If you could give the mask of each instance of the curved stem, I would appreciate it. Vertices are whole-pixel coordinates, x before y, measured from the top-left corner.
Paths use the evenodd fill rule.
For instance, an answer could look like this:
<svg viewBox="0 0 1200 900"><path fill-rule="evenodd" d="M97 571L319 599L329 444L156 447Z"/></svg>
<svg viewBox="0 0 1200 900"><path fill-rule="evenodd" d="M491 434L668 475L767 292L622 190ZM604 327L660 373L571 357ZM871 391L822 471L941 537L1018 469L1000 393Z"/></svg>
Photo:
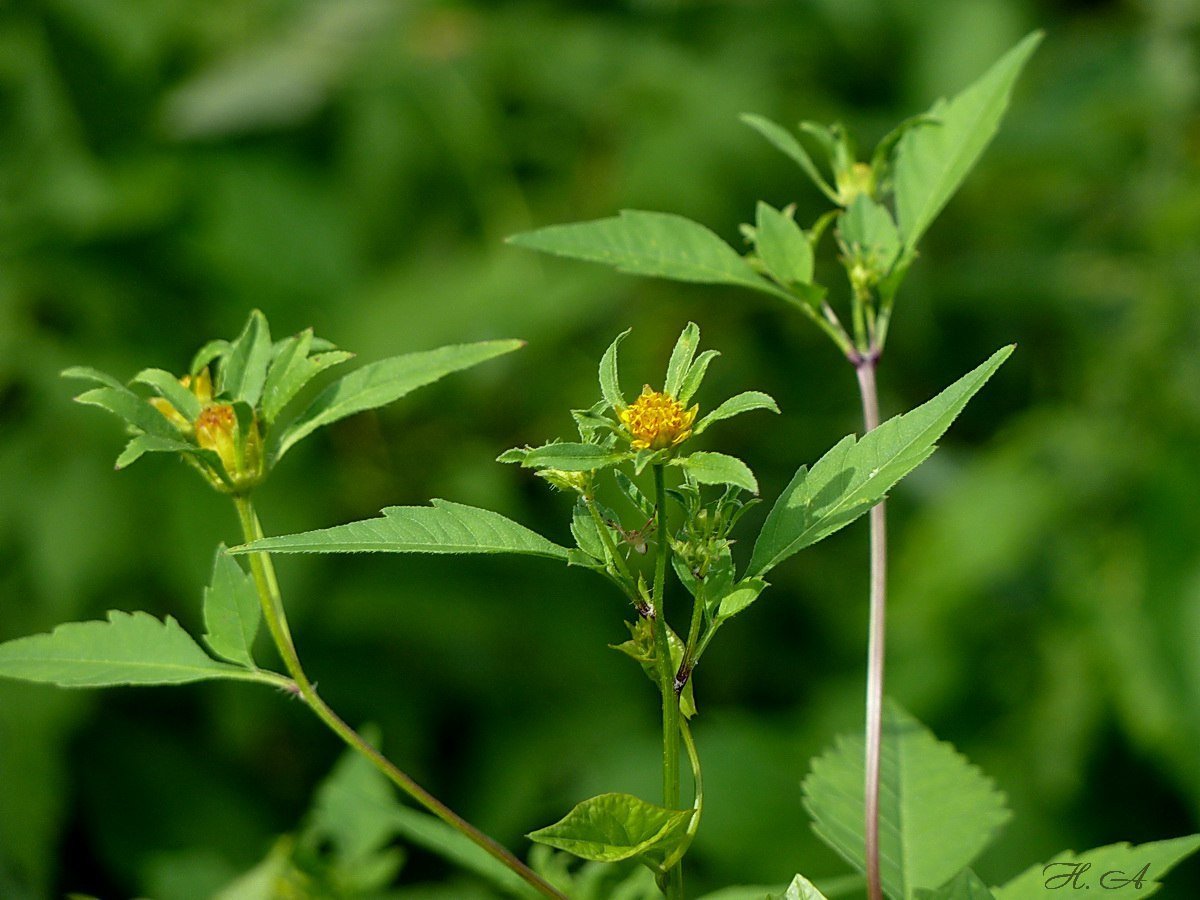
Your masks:
<svg viewBox="0 0 1200 900"><path fill-rule="evenodd" d="M658 537L653 591L656 656L662 702L663 756L663 805L669 809L678 809L680 794L679 755L679 700L674 688L674 668L672 664L665 605L665 574L670 551L670 544L666 518L666 499L663 466L657 463L653 468L656 499L656 533ZM677 861L666 873L665 892L668 900L683 900L682 870Z"/></svg>
<svg viewBox="0 0 1200 900"><path fill-rule="evenodd" d="M694 812L688 826L685 839L677 849L664 860L663 866L666 870L679 863L690 847L699 826L703 811L703 782L700 762L687 719L681 716L679 722L680 732L693 774L695 797L693 806Z"/></svg>
<svg viewBox="0 0 1200 900"><path fill-rule="evenodd" d="M870 511L870 595L865 734L864 808L865 812L865 850L867 874L868 900L883 900L879 858L879 799L886 628L886 575L887 565L885 504L881 502ZM869 353L855 366L864 415L864 429L869 432L879 425L879 411L876 375L877 354Z"/></svg>
<svg viewBox="0 0 1200 900"><path fill-rule="evenodd" d="M500 844L473 826L444 804L386 758L343 720L319 697L312 683L304 672L291 636L273 564L267 552L249 553L251 571L258 592L264 618L273 641L301 697L318 718L349 746L366 758L399 789L443 822L469 839L525 881L542 896L564 900L566 896L549 884ZM262 538L262 529L250 499L245 496L235 496L234 500L246 543Z"/></svg>

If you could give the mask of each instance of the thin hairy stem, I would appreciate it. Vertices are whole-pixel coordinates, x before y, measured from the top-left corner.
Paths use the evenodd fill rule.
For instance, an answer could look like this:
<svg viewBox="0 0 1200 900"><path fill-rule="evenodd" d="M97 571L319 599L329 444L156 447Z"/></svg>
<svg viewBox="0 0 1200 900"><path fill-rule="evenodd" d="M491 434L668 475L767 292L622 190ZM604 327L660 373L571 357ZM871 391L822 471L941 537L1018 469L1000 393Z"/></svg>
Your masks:
<svg viewBox="0 0 1200 900"><path fill-rule="evenodd" d="M301 697L318 718L349 746L366 758L399 789L443 822L469 839L525 881L542 896L566 900L566 896L546 882L503 846L477 829L440 801L385 757L344 721L321 699L303 669L291 635L272 561L267 552L249 553L250 566L269 633ZM263 538L262 529L249 497L235 495L234 500L246 543Z"/></svg>

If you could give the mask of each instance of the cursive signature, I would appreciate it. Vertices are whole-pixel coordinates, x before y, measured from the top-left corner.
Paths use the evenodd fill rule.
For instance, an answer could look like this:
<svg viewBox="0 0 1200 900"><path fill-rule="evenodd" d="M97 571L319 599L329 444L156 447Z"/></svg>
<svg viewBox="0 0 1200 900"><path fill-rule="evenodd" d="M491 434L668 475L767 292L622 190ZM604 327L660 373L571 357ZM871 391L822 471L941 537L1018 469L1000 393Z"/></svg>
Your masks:
<svg viewBox="0 0 1200 900"><path fill-rule="evenodd" d="M1054 862L1043 866L1044 887L1048 890L1057 890L1067 888L1073 890L1088 890L1093 886L1088 874L1094 868L1090 862ZM1140 890L1148 876L1150 865L1148 863L1135 872L1131 873L1118 869L1103 871L1095 881L1102 889L1113 890L1131 886L1136 890Z"/></svg>

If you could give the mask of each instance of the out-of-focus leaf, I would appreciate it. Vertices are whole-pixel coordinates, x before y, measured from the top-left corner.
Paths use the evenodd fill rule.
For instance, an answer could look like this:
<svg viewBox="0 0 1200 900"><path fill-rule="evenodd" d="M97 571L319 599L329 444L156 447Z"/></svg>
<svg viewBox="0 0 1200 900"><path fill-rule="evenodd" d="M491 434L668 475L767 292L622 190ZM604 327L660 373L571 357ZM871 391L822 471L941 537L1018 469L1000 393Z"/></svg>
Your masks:
<svg viewBox="0 0 1200 900"><path fill-rule="evenodd" d="M664 850L682 837L693 814L694 810L671 810L645 802L629 794L608 793L583 801L558 822L528 834L530 840L564 850L585 859L606 862L614 862L639 856L655 850Z"/></svg>
<svg viewBox="0 0 1200 900"><path fill-rule="evenodd" d="M255 666L252 656L252 646L260 624L261 612L257 591L251 575L243 571L236 561L230 558L223 544L217 550L210 581L204 592L204 618L207 631L203 639L215 654L231 662L251 668Z"/></svg>
<svg viewBox="0 0 1200 900"><path fill-rule="evenodd" d="M259 311L253 310L243 331L222 358L218 370L215 388L218 394L227 396L232 401L242 401L252 408L256 407L261 396L272 354L273 346L266 317Z"/></svg>
<svg viewBox="0 0 1200 900"><path fill-rule="evenodd" d="M313 337L312 328L285 340L273 359L263 388L262 403L264 417L268 424L273 423L284 408L306 384L326 369L335 366L352 358L353 354L343 351L331 350L308 356L312 349Z"/></svg>
<svg viewBox="0 0 1200 900"><path fill-rule="evenodd" d="M813 275L814 259L812 247L807 237L791 216L777 210L765 203L758 202L756 214L755 244L758 255L771 276L785 286L810 283Z"/></svg>
<svg viewBox="0 0 1200 900"><path fill-rule="evenodd" d="M821 174L808 153L795 137L783 127L761 116L753 114L743 114L740 119L759 133L778 149L798 164L818 188L834 203L839 203L837 192L832 188Z"/></svg>

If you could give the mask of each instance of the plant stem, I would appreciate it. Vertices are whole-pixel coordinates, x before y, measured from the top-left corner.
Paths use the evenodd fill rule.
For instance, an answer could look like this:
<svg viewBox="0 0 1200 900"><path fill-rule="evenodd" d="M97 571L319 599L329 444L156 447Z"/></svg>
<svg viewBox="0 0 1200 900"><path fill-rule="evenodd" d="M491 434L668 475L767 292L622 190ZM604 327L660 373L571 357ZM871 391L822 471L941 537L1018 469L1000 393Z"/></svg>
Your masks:
<svg viewBox="0 0 1200 900"><path fill-rule="evenodd" d="M663 756L663 805L669 809L678 809L680 800L679 745L680 720L679 699L674 688L674 668L672 664L664 595L666 567L670 553L670 545L666 519L666 498L663 466L657 463L653 468L656 499L656 518L657 550L653 594L655 609L654 623L657 665L662 702ZM677 861L666 873L665 892L668 900L683 900L682 868Z"/></svg>
<svg viewBox="0 0 1200 900"><path fill-rule="evenodd" d="M690 847L699 826L703 811L703 782L700 762L686 717L681 716L679 720L680 732L693 774L695 795L692 818L688 825L685 841L664 860L664 868L670 868L679 863Z"/></svg>
<svg viewBox="0 0 1200 900"><path fill-rule="evenodd" d="M525 881L541 896L566 900L566 896L549 884L500 844L477 829L440 801L385 757L344 721L321 699L302 667L289 629L278 583L270 556L265 551L249 554L250 567L258 592L264 618L273 641L301 697L319 719L349 746L362 755L403 792L443 822L469 839ZM248 496L235 496L234 500L245 541L249 543L265 536L253 506Z"/></svg>
<svg viewBox="0 0 1200 900"><path fill-rule="evenodd" d="M864 805L865 811L865 851L867 874L868 900L883 900L879 854L879 799L885 647L887 554L885 504L881 501L870 511L870 587L865 739ZM879 425L879 408L876 381L877 352L871 352L854 361L863 409L865 431L871 431Z"/></svg>

